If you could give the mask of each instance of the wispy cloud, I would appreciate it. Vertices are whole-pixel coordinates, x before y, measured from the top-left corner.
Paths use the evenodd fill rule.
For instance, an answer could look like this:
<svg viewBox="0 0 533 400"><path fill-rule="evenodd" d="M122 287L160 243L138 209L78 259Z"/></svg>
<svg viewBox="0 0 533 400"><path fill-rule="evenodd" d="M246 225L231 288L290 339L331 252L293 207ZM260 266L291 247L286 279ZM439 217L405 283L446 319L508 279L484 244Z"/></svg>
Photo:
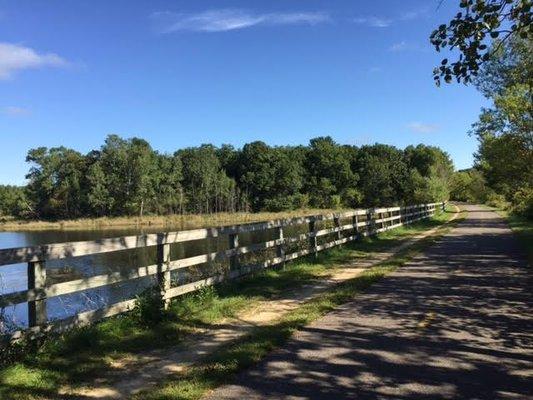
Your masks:
<svg viewBox="0 0 533 400"><path fill-rule="evenodd" d="M388 49L389 51L394 52L401 52L408 51L423 52L428 50L428 48L418 44L405 41L401 41L391 45Z"/></svg>
<svg viewBox="0 0 533 400"><path fill-rule="evenodd" d="M398 18L399 21L409 21L421 18L426 18L429 14L429 8L425 7L427 8L424 8L413 10L408 11L401 13L399 17Z"/></svg>
<svg viewBox="0 0 533 400"><path fill-rule="evenodd" d="M289 25L302 24L313 25L329 21L330 18L328 14L321 12L302 12L280 13L256 13L248 10L234 9L218 9L189 14L183 13L176 13L167 11L154 13L150 16L155 25L157 31L161 33L169 33L179 31L214 32L228 31L242 29L260 25Z"/></svg>
<svg viewBox="0 0 533 400"><path fill-rule="evenodd" d="M424 8L414 10L406 11L396 16L389 17L381 16L359 16L353 19L354 23L371 27L380 28L385 28L390 26L399 22L403 22L410 21L421 18L425 17L429 14L429 9Z"/></svg>
<svg viewBox="0 0 533 400"><path fill-rule="evenodd" d="M372 27L383 28L388 27L392 24L393 20L392 19L370 16L372 17L358 17L353 19L353 21L357 24L366 25Z"/></svg>
<svg viewBox="0 0 533 400"><path fill-rule="evenodd" d="M389 47L389 50L392 51L397 52L406 50L408 47L408 45L406 41L400 41L402 42L398 42Z"/></svg>
<svg viewBox="0 0 533 400"><path fill-rule="evenodd" d="M45 67L63 67L68 65L68 62L57 54L51 53L40 54L30 48L8 43L0 43L0 79L9 79L17 72L21 70Z"/></svg>
<svg viewBox="0 0 533 400"><path fill-rule="evenodd" d="M31 114L31 112L28 108L13 106L7 106L2 109L2 113L5 115L13 117L26 116Z"/></svg>
<svg viewBox="0 0 533 400"><path fill-rule="evenodd" d="M437 131L439 128L439 126L435 124L430 124L419 122L413 122L407 125L408 130L409 128L412 132L419 133L431 133Z"/></svg>

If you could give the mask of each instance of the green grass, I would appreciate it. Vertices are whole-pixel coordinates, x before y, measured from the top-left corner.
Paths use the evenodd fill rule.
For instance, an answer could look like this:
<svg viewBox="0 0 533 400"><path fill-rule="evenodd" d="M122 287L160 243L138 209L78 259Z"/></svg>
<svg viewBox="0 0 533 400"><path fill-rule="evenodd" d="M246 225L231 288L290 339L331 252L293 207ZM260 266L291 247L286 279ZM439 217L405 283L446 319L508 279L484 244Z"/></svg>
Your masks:
<svg viewBox="0 0 533 400"><path fill-rule="evenodd" d="M0 399L20 399L61 398L56 392L61 385L66 384L73 386L86 384L111 368L112 361L130 356L140 351L180 345L185 337L201 328L208 328L226 318L234 317L260 301L281 297L286 293L314 280L322 279L341 266L369 256L373 252L389 249L412 236L442 224L453 214L449 211L426 221L388 231L378 236L351 243L320 253L317 261L310 258L287 264L285 269L271 269L237 281L202 290L182 297L173 302L163 322L152 326L142 325L129 315L114 317L92 326L72 331L59 337L52 337L39 347L20 348L26 353L0 370ZM256 361L269 351L287 339L294 330L332 309L410 257L412 250L397 255L392 261L366 271L361 277L341 285L293 311L274 324L256 329L236 346L231 346L214 354L208 362L187 372L187 379L170 383L156 393L163 393L167 390L181 393L177 399L192 398L221 382L234 372ZM428 240L413 245L416 250ZM162 395L150 394L159 398L166 398Z"/></svg>

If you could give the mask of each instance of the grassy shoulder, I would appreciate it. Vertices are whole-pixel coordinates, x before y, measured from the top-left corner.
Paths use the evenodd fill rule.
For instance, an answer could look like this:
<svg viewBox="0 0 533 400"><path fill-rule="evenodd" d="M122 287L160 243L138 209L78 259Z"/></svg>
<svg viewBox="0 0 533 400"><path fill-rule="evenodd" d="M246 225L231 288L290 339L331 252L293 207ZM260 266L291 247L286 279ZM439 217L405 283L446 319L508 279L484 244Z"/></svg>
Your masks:
<svg viewBox="0 0 533 400"><path fill-rule="evenodd" d="M195 214L149 215L141 217L135 216L89 218L51 221L41 220L21 220L5 217L0 219L0 231L52 230L63 229L108 229L149 228L167 227L177 229L191 229L210 226L247 223L319 214L324 214L344 211L342 210L316 209L300 209L291 211L277 212L261 212L255 213L247 212L204 214Z"/></svg>
<svg viewBox="0 0 533 400"><path fill-rule="evenodd" d="M180 298L173 302L164 320L159 324L145 325L130 315L124 315L109 319L92 326L75 330L59 337L53 337L38 348L25 348L26 354L6 365L0 371L0 399L19 399L58 398L58 389L65 384L73 386L86 384L102 373L112 369L116 360L125 359L141 351L180 345L187 336L202 329L216 328L218 324L226 318L233 318L261 301L280 298L286 293L308 283L328 276L337 268L369 256L374 252L388 249L417 234L441 225L454 214L449 210L432 219L386 232L378 236L335 248L320 254L318 260L304 259L287 265L286 269L271 269L243 279L203 290ZM219 358L231 360L238 354L242 354L242 360L231 361L231 366L224 362L223 370L230 374L256 360L274 347L286 340L294 330L331 309L391 269L398 262L413 254L410 250L395 257L391 263L366 271L360 279L344 286L340 286L288 314L280 321L254 331L237 348L231 347L215 354L205 366L191 369L189 387L175 390L199 394L220 382L218 369L208 365ZM196 385L191 382L202 376L202 382ZM7 360L11 355L6 353L1 359ZM179 398L199 398L191 394L192 397L174 397ZM160 394L168 389L162 388Z"/></svg>
<svg viewBox="0 0 533 400"><path fill-rule="evenodd" d="M511 213L507 210L501 208L497 208L486 205L486 207L496 212L501 216L506 219L510 227L516 235L521 244L527 253L529 266L533 266L533 221L526 218L522 216Z"/></svg>

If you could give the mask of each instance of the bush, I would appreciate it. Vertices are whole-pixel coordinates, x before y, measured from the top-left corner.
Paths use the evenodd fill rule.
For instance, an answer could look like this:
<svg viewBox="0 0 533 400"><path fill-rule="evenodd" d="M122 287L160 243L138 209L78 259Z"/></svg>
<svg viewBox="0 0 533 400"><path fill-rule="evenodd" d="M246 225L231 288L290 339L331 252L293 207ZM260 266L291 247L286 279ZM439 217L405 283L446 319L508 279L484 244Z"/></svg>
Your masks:
<svg viewBox="0 0 533 400"><path fill-rule="evenodd" d="M522 187L515 193L512 200L511 211L516 214L526 217L528 219L533 219L533 187Z"/></svg>
<svg viewBox="0 0 533 400"><path fill-rule="evenodd" d="M263 209L267 211L274 212L284 211L304 208L308 206L309 202L309 195L297 193L292 195L286 196L282 196L265 200Z"/></svg>
<svg viewBox="0 0 533 400"><path fill-rule="evenodd" d="M487 197L486 204L492 207L498 208L501 209L506 209L509 207L509 203L506 200L505 196L503 195L492 192L487 195Z"/></svg>
<svg viewBox="0 0 533 400"><path fill-rule="evenodd" d="M218 292L216 291L215 287L209 285L205 285L198 289L193 295L194 298L202 304L206 304L211 303L215 300L219 298Z"/></svg>
<svg viewBox="0 0 533 400"><path fill-rule="evenodd" d="M141 325L146 326L151 326L155 324L158 324L166 318L166 314L164 306L164 300L161 294L161 289L157 286L153 286L148 288L147 288L137 295L135 305L132 311L131 315L134 320Z"/></svg>

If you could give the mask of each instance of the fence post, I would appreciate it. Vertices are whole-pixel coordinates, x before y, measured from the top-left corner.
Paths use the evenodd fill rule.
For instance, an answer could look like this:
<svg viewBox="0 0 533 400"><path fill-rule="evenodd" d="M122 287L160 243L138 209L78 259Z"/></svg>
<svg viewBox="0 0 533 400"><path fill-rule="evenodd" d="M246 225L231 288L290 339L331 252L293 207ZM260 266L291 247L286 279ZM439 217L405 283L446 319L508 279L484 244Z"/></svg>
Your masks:
<svg viewBox="0 0 533 400"><path fill-rule="evenodd" d="M334 219L334 226L337 230L338 229L336 233L336 240L341 240L342 238L341 232L340 229L340 218L337 216L335 216Z"/></svg>
<svg viewBox="0 0 533 400"><path fill-rule="evenodd" d="M229 249L235 249L239 247L239 238L238 233L228 234L229 244ZM235 255L230 256L230 272L239 268L239 258L238 254L233 254Z"/></svg>
<svg viewBox="0 0 533 400"><path fill-rule="evenodd" d="M316 225L314 217L309 223L309 233L310 235L309 240L310 252L311 250L314 254L315 259L316 258L318 257L317 244L317 238L315 235L316 229Z"/></svg>
<svg viewBox="0 0 533 400"><path fill-rule="evenodd" d="M34 290L38 293L45 288L46 282L46 266L45 261L37 261L33 262L28 262L27 274L28 290ZM39 300L31 301L28 302L28 323L29 327L34 327L46 324L47 320L46 300L44 298Z"/></svg>
<svg viewBox="0 0 533 400"><path fill-rule="evenodd" d="M284 236L283 227L281 226L277 228L277 239L281 241L277 246L276 249L276 254L278 258L281 258L281 263L283 269L285 266L285 251L284 244L283 239L284 241Z"/></svg>
<svg viewBox="0 0 533 400"><path fill-rule="evenodd" d="M162 242L157 245L157 257L158 275L158 279L161 296L164 300L164 308L167 309L170 304L170 299L165 298L167 292L171 287L170 257L170 244L166 243L162 243L163 236L158 241Z"/></svg>
<svg viewBox="0 0 533 400"><path fill-rule="evenodd" d="M354 230L354 235L356 241L359 237L358 219L358 215L356 213L353 217L352 215L352 222Z"/></svg>
<svg viewBox="0 0 533 400"><path fill-rule="evenodd" d="M373 217L373 209L368 209L367 212L367 228L368 234L369 236L373 234L375 230L375 225Z"/></svg>

